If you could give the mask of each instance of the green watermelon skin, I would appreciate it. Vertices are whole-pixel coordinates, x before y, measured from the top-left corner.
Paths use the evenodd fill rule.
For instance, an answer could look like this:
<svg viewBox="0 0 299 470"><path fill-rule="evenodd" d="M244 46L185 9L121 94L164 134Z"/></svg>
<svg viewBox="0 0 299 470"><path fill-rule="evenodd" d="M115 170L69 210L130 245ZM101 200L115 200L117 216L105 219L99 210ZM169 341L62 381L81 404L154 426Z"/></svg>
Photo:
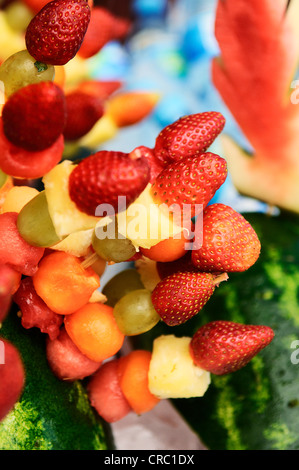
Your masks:
<svg viewBox="0 0 299 470"><path fill-rule="evenodd" d="M137 339L135 346L151 349L153 339L160 334L170 334L191 336L199 326L213 320L230 320L246 324L263 324L272 327L276 335L271 344L262 351L243 369L225 376L211 376L212 382L204 397L198 398L173 400L174 405L197 434L209 450L299 450L299 364L292 363L291 356L297 351L291 348L293 341L299 340L299 220L298 216L283 215L272 217L262 214L246 214L245 216L255 229L261 241L262 251L258 262L245 273L230 273L228 281L221 284L204 308L195 318L181 326L169 328L161 323L150 332Z"/></svg>
<svg viewBox="0 0 299 470"><path fill-rule="evenodd" d="M58 380L51 371L47 363L45 349L45 335L41 334L36 328L29 330L23 328L15 310L11 310L0 331L0 336L9 340L18 348L22 357L26 372L26 384L22 396L14 408L4 419L0 424L0 450L100 450L115 449L109 426L99 419L90 405L83 383L78 381L71 383Z"/></svg>

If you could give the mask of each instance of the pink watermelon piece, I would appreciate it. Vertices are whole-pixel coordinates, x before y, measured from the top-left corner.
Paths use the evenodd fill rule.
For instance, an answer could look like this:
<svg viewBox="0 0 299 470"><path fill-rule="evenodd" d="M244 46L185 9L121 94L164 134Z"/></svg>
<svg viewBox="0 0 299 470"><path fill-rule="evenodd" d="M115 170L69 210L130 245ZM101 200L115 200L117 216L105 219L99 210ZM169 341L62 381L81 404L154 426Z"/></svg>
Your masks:
<svg viewBox="0 0 299 470"><path fill-rule="evenodd" d="M284 194L291 190L292 195L286 195L287 201L293 197L294 188L288 187L287 181L291 181L291 185L298 184L299 174L298 156L299 150L299 106L294 106L290 98L291 86L298 63L299 55L299 45L285 11L286 5L285 1L257 0L219 0L216 13L215 34L222 54L213 61L212 68L213 81L221 96L253 148L255 153L252 158L240 151L236 159L237 150L233 149L234 156L230 162L229 146L227 150L228 169L232 169L232 180L241 192L281 206L288 206L289 202L284 201ZM298 196L290 209L299 209ZM271 194L273 184L277 187L277 191ZM293 173L297 175L295 182ZM263 190L263 180L266 185Z"/></svg>

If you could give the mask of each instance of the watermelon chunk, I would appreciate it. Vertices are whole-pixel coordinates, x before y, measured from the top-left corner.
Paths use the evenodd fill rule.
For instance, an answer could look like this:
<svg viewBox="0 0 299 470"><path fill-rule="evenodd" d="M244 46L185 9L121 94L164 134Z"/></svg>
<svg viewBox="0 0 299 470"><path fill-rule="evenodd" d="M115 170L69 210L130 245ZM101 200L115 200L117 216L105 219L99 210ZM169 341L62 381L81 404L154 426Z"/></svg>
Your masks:
<svg viewBox="0 0 299 470"><path fill-rule="evenodd" d="M254 150L254 155L250 156L242 151L230 153L231 149L225 147L224 155L228 162L228 168L237 189L242 193L296 212L299 212L299 198L297 189L299 182L299 161L298 157L299 139L299 107L293 104L291 98L291 87L298 64L299 54L299 40L289 16L285 14L286 1L258 0L220 0L218 4L216 15L215 32L221 53L212 63L212 76L215 85L227 106Z"/></svg>

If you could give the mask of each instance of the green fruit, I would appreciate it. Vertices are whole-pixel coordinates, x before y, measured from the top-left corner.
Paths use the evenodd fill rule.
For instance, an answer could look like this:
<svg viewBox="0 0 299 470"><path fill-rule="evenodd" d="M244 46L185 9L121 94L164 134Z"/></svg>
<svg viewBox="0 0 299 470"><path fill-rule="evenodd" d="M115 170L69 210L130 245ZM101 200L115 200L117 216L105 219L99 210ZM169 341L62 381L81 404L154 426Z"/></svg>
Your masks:
<svg viewBox="0 0 299 470"><path fill-rule="evenodd" d="M31 245L41 247L49 247L59 242L60 240L56 233L53 223L48 210L48 206L45 191L42 191L25 205L19 213L17 221L17 226L21 236Z"/></svg>
<svg viewBox="0 0 299 470"><path fill-rule="evenodd" d="M115 305L113 313L119 328L125 335L129 336L141 334L153 328L161 319L154 307L151 300L151 292L145 289L139 289L128 293L119 300Z"/></svg>
<svg viewBox="0 0 299 470"><path fill-rule="evenodd" d="M133 257L136 253L136 249L130 240L122 237L118 233L114 223L114 221L107 226L107 232L103 231L100 239L98 229L95 230L93 236L92 240L92 244L93 248L98 255L103 259L107 261L111 261L117 263L126 261Z"/></svg>
<svg viewBox="0 0 299 470"><path fill-rule="evenodd" d="M107 298L107 304L112 307L116 306L115 305L123 296L132 291L140 289L145 289L140 279L138 272L133 268L131 269L127 269L118 273L114 277L110 279L104 287L102 292Z"/></svg>
<svg viewBox="0 0 299 470"><path fill-rule="evenodd" d="M273 341L246 366L238 371L224 376L212 376L212 383L202 399L176 400L172 402L208 448L214 450L299 450L299 385L298 364L292 363L291 358L296 352L294 346L299 339L299 306L298 302L299 270L299 217L282 214L278 217L272 217L262 214L247 214L246 217L256 231L261 241L262 249L260 257L254 266L244 273L231 273L227 282L222 284L215 292L200 314L182 327L166 328L162 323L146 334L139 337L137 347L151 348L153 337L166 332L181 336L185 334L191 336L199 326L213 320L231 320L246 324L263 324L271 327L275 333Z"/></svg>
<svg viewBox="0 0 299 470"><path fill-rule="evenodd" d="M4 91L7 98L21 88L34 83L38 83L42 81L53 81L55 76L55 68L51 65L38 63L28 52L27 49L14 54L4 61L0 68L0 81L2 81L4 85Z"/></svg>
<svg viewBox="0 0 299 470"><path fill-rule="evenodd" d="M20 321L15 312L11 311L1 327L1 336L11 341L18 349L24 362L26 377L25 387L22 396L13 409L0 424L0 450L104 450L114 448L110 433L110 427L99 418L91 407L83 384L78 381L72 383L58 380L51 371L46 360L45 337L37 329L25 330L21 325Z"/></svg>

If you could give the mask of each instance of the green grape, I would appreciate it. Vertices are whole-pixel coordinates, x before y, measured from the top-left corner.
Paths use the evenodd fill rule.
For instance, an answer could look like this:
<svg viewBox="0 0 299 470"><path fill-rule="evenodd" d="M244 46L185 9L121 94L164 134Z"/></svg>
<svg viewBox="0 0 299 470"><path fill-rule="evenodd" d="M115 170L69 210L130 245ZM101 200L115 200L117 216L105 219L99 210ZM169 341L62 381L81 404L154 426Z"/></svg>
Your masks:
<svg viewBox="0 0 299 470"><path fill-rule="evenodd" d="M12 55L4 61L0 68L0 81L3 81L5 95L8 97L21 88L30 84L37 83L44 81L53 81L55 76L55 71L54 66L47 64L43 64L38 62L29 54L27 50L23 50Z"/></svg>
<svg viewBox="0 0 299 470"><path fill-rule="evenodd" d="M130 292L135 290L144 289L144 287L140 279L140 275L134 268L130 268L120 272L110 279L104 287L102 291L107 298L107 304L112 307L125 295Z"/></svg>
<svg viewBox="0 0 299 470"><path fill-rule="evenodd" d="M17 221L17 226L20 234L30 245L41 247L49 247L59 242L60 240L56 233L49 213L45 191L42 191L25 205L20 212Z"/></svg>
<svg viewBox="0 0 299 470"><path fill-rule="evenodd" d="M8 177L5 173L0 170L0 190L3 187L7 180L7 176Z"/></svg>
<svg viewBox="0 0 299 470"><path fill-rule="evenodd" d="M119 328L125 335L130 336L138 335L146 332L151 329L159 322L160 318L153 305L151 299L151 292L146 289L141 289L130 292L121 298L116 304L113 311L114 316Z"/></svg>
<svg viewBox="0 0 299 470"><path fill-rule="evenodd" d="M98 229L95 230L93 236L92 240L92 244L93 248L98 255L104 260L111 261L116 263L123 262L128 260L136 254L136 250L134 246L130 240L122 237L120 235L117 231L117 227L115 227L115 223L113 220L106 228L106 232L103 231L101 238L98 238L99 234Z"/></svg>

